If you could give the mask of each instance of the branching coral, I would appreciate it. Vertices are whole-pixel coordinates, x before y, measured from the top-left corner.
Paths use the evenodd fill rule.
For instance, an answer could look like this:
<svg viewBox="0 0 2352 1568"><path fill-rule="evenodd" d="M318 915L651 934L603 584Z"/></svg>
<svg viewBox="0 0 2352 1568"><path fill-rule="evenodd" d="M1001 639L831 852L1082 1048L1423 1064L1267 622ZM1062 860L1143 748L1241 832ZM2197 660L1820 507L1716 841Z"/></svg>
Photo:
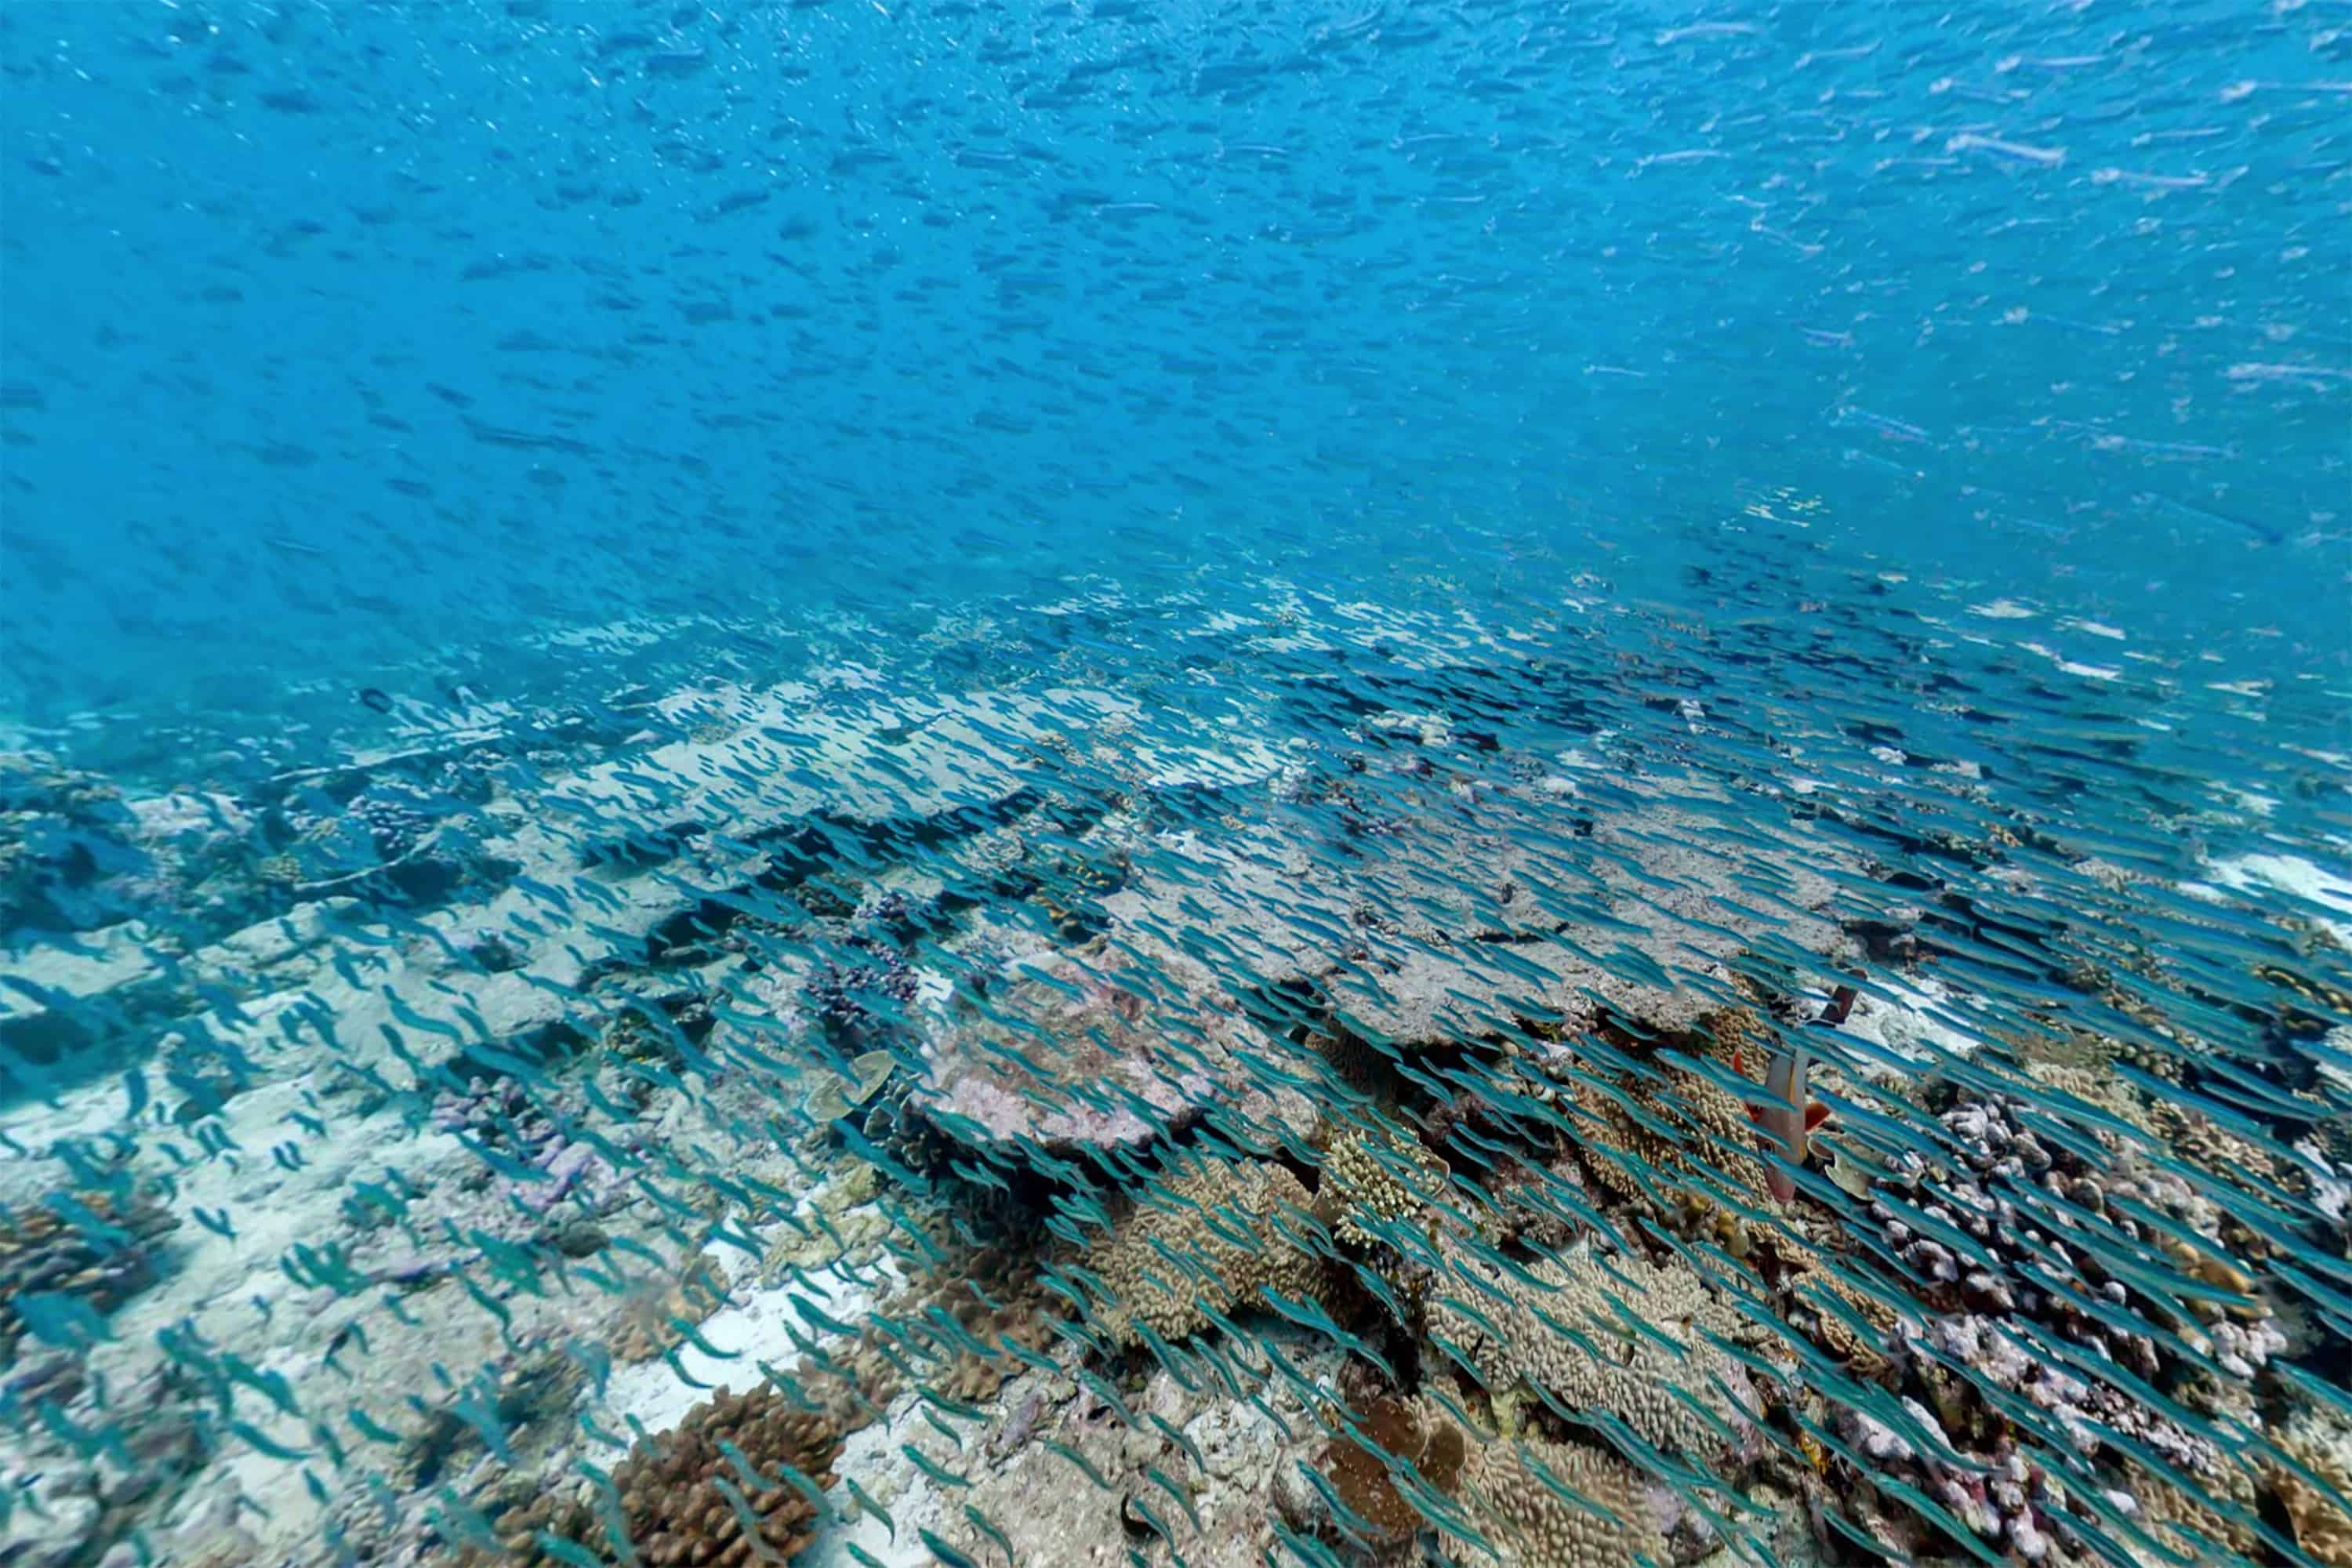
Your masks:
<svg viewBox="0 0 2352 1568"><path fill-rule="evenodd" d="M656 1294L649 1288L631 1300L625 1316L613 1336L610 1348L616 1361L632 1363L651 1361L683 1342L687 1331L683 1326L701 1323L725 1302L730 1282L725 1268L706 1256L696 1260L677 1279Z"/></svg>
<svg viewBox="0 0 2352 1568"><path fill-rule="evenodd" d="M837 1428L822 1414L794 1409L770 1385L740 1395L724 1391L691 1410L677 1428L639 1442L611 1477L614 1497L599 1500L593 1487L543 1494L495 1522L502 1552L469 1551L472 1564L509 1563L526 1568L547 1563L580 1561L578 1554L549 1551L541 1532L573 1543L605 1563L637 1562L654 1568L733 1568L787 1560L812 1542L820 1516L820 1500L841 1447ZM611 1523L620 1524L627 1550L614 1539ZM617 1521L605 1511L616 1500Z"/></svg>
<svg viewBox="0 0 2352 1568"><path fill-rule="evenodd" d="M161 1206L137 1196L125 1203L105 1193L59 1194L46 1202L11 1212L0 1208L0 1364L11 1360L25 1327L21 1304L26 1298L50 1294L72 1297L100 1311L109 1310L157 1279L155 1242L180 1225L177 1218Z"/></svg>
<svg viewBox="0 0 2352 1568"><path fill-rule="evenodd" d="M1443 1188L1448 1168L1416 1142L1384 1130L1377 1131L1341 1122L1328 1135L1321 1187L1318 1194L1316 1211L1342 1240L1357 1246L1371 1246L1390 1225L1410 1223Z"/></svg>
<svg viewBox="0 0 2352 1568"><path fill-rule="evenodd" d="M1053 1312L1057 1301L1038 1274L1039 1258L1028 1246L1005 1242L980 1247L951 1243L921 1290L887 1318L877 1316L872 1327L896 1342L900 1356L909 1360L948 1398L972 1405L985 1400L1024 1364L1006 1345L1041 1353L1054 1342Z"/></svg>
<svg viewBox="0 0 2352 1568"><path fill-rule="evenodd" d="M1768 1167L1751 1152L1757 1133L1745 1102L1733 1090L1695 1072L1657 1061L1634 1071L1599 1074L1575 1085L1570 1099L1585 1170L1596 1188L1623 1202L1638 1203L1658 1198L1705 1207L1727 1193L1743 1202L1765 1201Z"/></svg>
<svg viewBox="0 0 2352 1568"><path fill-rule="evenodd" d="M1250 1303L1266 1288L1296 1300L1315 1294L1321 1281L1321 1263L1295 1239L1310 1195L1288 1169L1273 1163L1202 1160L1144 1201L1087 1260L1113 1294L1099 1312L1104 1328L1118 1340L1134 1343L1145 1329L1172 1342L1210 1326L1210 1312L1225 1313Z"/></svg>
<svg viewBox="0 0 2352 1568"><path fill-rule="evenodd" d="M1793 1316L1814 1342L1866 1378L1876 1378L1888 1373L1890 1349L1902 1321L1902 1313L1886 1297L1900 1293L1866 1288L1846 1265L1822 1259L1820 1266L1803 1270L1790 1284Z"/></svg>
<svg viewBox="0 0 2352 1568"><path fill-rule="evenodd" d="M1461 1253L1450 1259L1449 1276L1433 1289L1427 1333L1441 1353L1463 1361L1491 1394L1507 1395L1520 1383L1558 1411L1582 1420L1614 1415L1646 1444L1695 1456L1711 1456L1740 1441L1753 1406L1753 1391L1741 1369L1717 1344L1746 1338L1748 1326L1729 1305L1716 1300L1697 1273L1680 1264L1662 1267L1620 1258L1603 1262L1584 1249L1516 1272Z"/></svg>
<svg viewBox="0 0 2352 1568"><path fill-rule="evenodd" d="M2257 1551L2257 1537L2248 1522L2257 1498L2253 1477L2228 1457L2209 1453L2203 1463L2185 1471L2196 1488L2193 1492L2151 1471L2134 1477L2131 1489L2148 1532L2162 1549L2187 1561L2200 1563L2218 1560L2226 1552L2242 1560Z"/></svg>
<svg viewBox="0 0 2352 1568"><path fill-rule="evenodd" d="M2294 1467L2273 1461L2264 1469L2268 1486L2286 1514L2295 1544L2326 1568L2352 1568L2352 1426L2315 1410L2299 1414L2288 1423L2278 1445Z"/></svg>
<svg viewBox="0 0 2352 1568"><path fill-rule="evenodd" d="M1494 1522L1491 1538L1507 1568L1629 1568L1668 1561L1667 1543L1650 1510L1642 1477L1614 1455L1581 1445L1496 1441L1473 1455L1463 1474L1465 1501ZM1587 1507L1572 1502L1564 1492L1586 1500Z"/></svg>

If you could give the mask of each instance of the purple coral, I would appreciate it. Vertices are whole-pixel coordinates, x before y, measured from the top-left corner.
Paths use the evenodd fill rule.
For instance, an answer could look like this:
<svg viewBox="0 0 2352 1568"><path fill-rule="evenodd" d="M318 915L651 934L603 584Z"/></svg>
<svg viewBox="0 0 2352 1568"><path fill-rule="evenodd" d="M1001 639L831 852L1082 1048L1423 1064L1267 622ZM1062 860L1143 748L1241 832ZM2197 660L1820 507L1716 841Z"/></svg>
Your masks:
<svg viewBox="0 0 2352 1568"><path fill-rule="evenodd" d="M831 1038L845 1046L871 1044L903 1009L912 1005L917 995L917 976L903 952L887 943L862 935L850 937L845 945L861 956L855 962L830 961L818 966L803 985L803 996L813 1016Z"/></svg>
<svg viewBox="0 0 2352 1568"><path fill-rule="evenodd" d="M911 941L924 929L929 911L924 904L899 889L884 893L859 912L859 920L885 935L891 942L903 944Z"/></svg>
<svg viewBox="0 0 2352 1568"><path fill-rule="evenodd" d="M553 1124L520 1083L506 1076L488 1082L478 1077L470 1079L463 1091L444 1090L434 1099L431 1121L436 1131L472 1136L478 1142L491 1143L526 1157L538 1153L559 1135Z"/></svg>
<svg viewBox="0 0 2352 1568"><path fill-rule="evenodd" d="M431 828L431 818L406 800L389 793L378 793L356 798L347 809L365 830L378 855L385 861L395 860L413 850Z"/></svg>
<svg viewBox="0 0 2352 1568"><path fill-rule="evenodd" d="M500 1150L545 1173L540 1179L501 1180L497 1188L531 1213L543 1213L570 1197L595 1214L606 1211L625 1184L625 1176L591 1142L568 1137L558 1114L542 1106L520 1082L503 1076L492 1082L474 1078L463 1093L446 1091L436 1098L432 1116L434 1127Z"/></svg>

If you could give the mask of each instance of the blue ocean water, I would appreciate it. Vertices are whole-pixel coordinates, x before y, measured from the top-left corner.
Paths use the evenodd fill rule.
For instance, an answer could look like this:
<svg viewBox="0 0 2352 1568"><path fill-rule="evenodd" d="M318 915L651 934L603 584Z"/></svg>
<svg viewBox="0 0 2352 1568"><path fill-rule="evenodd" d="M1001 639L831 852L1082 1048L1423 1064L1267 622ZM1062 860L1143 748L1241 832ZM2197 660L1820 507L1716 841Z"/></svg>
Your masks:
<svg viewBox="0 0 2352 1568"><path fill-rule="evenodd" d="M2035 7L1339 6L14 4L5 10L8 716L40 730L76 714L278 713L290 687L398 686L402 669L443 665L492 688L535 631L649 615L743 616L786 605L894 606L1067 580L1259 579L1549 596L1570 573L1681 565L1760 491L1819 498L1803 542L1906 570L1975 578L2246 667L2339 669L2346 597L2343 41L2328 6Z"/></svg>
<svg viewBox="0 0 2352 1568"><path fill-rule="evenodd" d="M2352 16L2342 5L1527 2L0 0L0 1565L679 1564L1858 1568L1867 1563L2345 1568L2352 1542Z"/></svg>

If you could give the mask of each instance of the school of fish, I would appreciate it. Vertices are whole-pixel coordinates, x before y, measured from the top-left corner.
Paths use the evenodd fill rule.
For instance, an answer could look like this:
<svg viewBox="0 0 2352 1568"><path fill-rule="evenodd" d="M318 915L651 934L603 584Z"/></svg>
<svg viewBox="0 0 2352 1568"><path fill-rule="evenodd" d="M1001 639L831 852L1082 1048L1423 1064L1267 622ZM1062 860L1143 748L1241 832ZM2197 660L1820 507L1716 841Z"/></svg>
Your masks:
<svg viewBox="0 0 2352 1568"><path fill-rule="evenodd" d="M8 0L0 20L0 1568L1471 1568L2352 1567L2352 749L2345 476L2345 30L2340 5L1974 6L1512 0Z"/></svg>
<svg viewBox="0 0 2352 1568"><path fill-rule="evenodd" d="M451 721L234 797L132 798L51 760L9 763L16 921L49 928L0 971L11 1099L1 1257L8 1561L287 1563L2150 1563L2345 1561L2352 1336L2352 910L2262 799L2212 788L2194 748L2261 746L2265 700L2158 666L2097 682L2056 674L2064 647L2105 637L1898 576L1785 585L1766 542L1733 537L1683 608L1619 602L1596 580L1573 613L1511 627L1280 595L1249 616L1085 596L957 629L999 656L985 680L941 679L923 647L778 685L614 694L594 727ZM2275 754L2279 797L2341 792L2342 759ZM71 917L120 876L149 889L133 918Z"/></svg>

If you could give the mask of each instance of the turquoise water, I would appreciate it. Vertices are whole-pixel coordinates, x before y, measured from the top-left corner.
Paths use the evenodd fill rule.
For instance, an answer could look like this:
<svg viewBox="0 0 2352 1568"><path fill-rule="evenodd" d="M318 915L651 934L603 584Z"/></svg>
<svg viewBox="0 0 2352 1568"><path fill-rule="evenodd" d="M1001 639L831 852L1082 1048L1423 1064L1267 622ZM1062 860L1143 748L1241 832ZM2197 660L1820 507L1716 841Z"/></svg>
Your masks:
<svg viewBox="0 0 2352 1568"><path fill-rule="evenodd" d="M2352 39L2342 7L1259 4L0 4L0 1564L492 1563L1673 1565L2345 1563L2352 1499L2352 512L2347 512Z"/></svg>
<svg viewBox="0 0 2352 1568"><path fill-rule="evenodd" d="M478 660L481 685L546 626L855 602L878 609L1097 574L1129 583L1218 574L1554 595L1566 574L1687 560L1757 491L1786 488L1826 503L1802 542L2035 594L2183 647L2303 669L2337 656L2344 590L2341 46L2324 8L2001 9L1971 18L1905 6L1470 8L1425 16L1376 6L160 6L16 4L5 11L11 710L43 728L76 711L269 710L292 679L392 687L403 668Z"/></svg>

